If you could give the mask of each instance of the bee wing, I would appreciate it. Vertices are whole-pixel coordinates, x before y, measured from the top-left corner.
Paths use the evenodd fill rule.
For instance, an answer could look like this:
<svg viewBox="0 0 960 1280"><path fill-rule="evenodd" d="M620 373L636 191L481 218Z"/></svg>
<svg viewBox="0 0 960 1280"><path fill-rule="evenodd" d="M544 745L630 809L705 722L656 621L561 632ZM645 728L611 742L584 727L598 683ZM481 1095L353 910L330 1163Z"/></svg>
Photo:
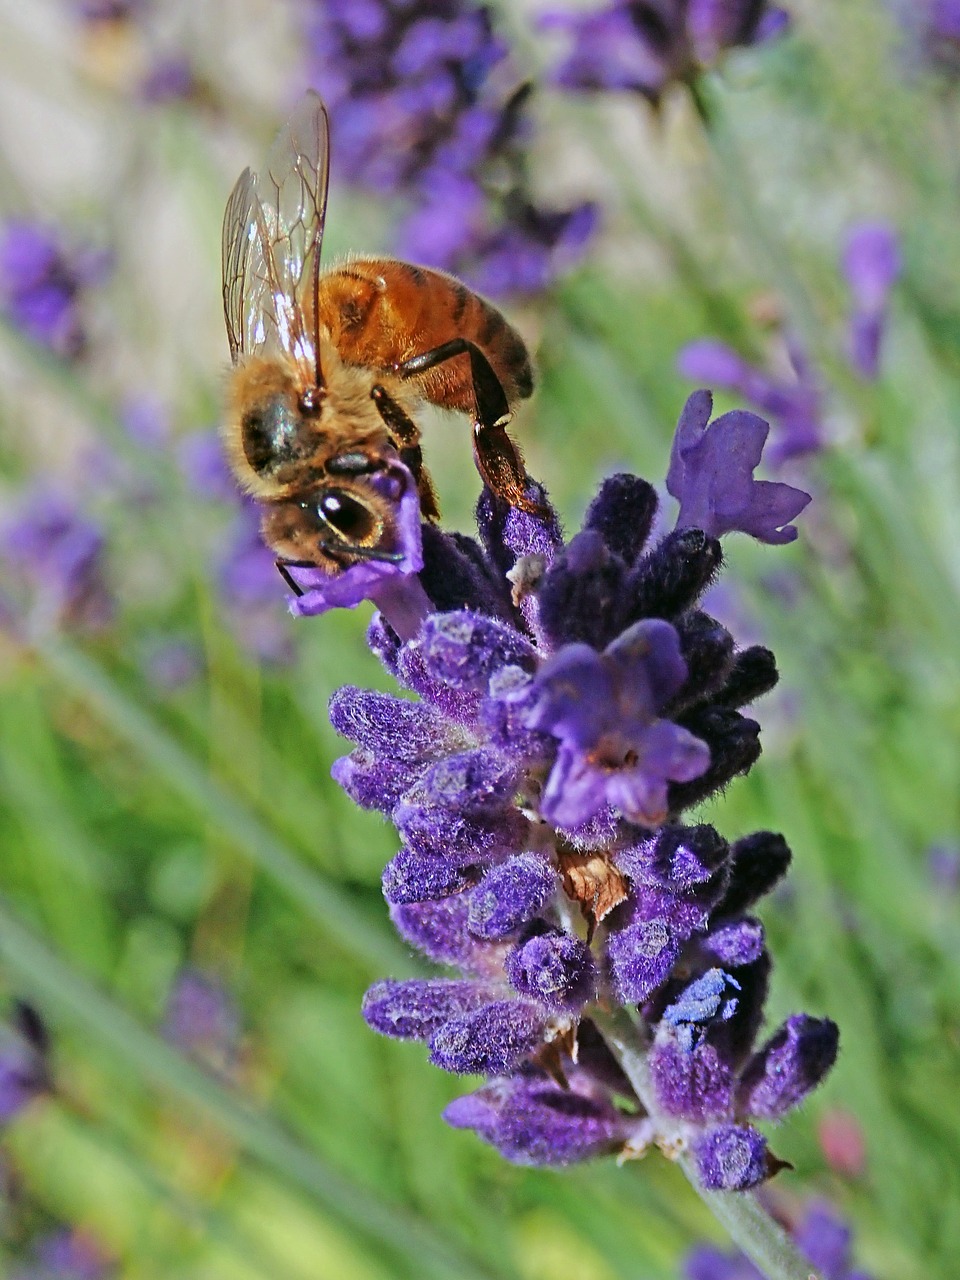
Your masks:
<svg viewBox="0 0 960 1280"><path fill-rule="evenodd" d="M320 252L328 188L329 129L326 111L318 95L309 92L273 143L263 175L241 174L227 205L223 233L223 291L226 323L232 358L257 353L274 343L304 367L304 376L318 381L315 324Z"/></svg>

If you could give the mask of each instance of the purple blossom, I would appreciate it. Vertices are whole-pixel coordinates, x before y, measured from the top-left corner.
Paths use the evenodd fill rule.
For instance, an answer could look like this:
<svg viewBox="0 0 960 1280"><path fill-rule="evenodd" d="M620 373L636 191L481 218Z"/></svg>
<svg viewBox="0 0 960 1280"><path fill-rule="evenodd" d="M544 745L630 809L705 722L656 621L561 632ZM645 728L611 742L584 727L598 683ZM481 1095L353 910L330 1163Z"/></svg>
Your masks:
<svg viewBox="0 0 960 1280"><path fill-rule="evenodd" d="M632 822L655 827L667 816L667 784L671 781L687 782L703 773L709 762L709 749L689 731L657 716L687 678L676 630L668 623L653 618L636 623L599 655L587 645L568 645L546 661L535 679L533 705L527 719L528 726L554 736L561 745L541 800L541 815L560 827L575 827L590 821L608 805Z"/></svg>
<svg viewBox="0 0 960 1280"><path fill-rule="evenodd" d="M671 81L690 81L732 47L759 43L782 33L790 22L785 11L762 0L618 0L604 9L575 14L567 10L549 10L540 15L542 28L561 31L567 37L571 50L554 71L554 80L559 86L576 91L635 91L655 103Z"/></svg>
<svg viewBox="0 0 960 1280"><path fill-rule="evenodd" d="M463 0L436 0L428 6L387 4L385 0L325 4L316 0L305 9L310 80L327 102L340 175L379 196L401 197L408 208L399 223L395 249L404 257L463 275L474 287L493 294L536 292L581 258L598 218L593 204L583 203L561 210L542 208L528 186L524 152L530 131L525 108L528 93L505 43L494 31L490 8Z"/></svg>
<svg viewBox="0 0 960 1280"><path fill-rule="evenodd" d="M65 358L76 358L83 354L87 340L82 315L82 295L86 289L101 282L107 273L109 261L106 255L86 249L69 249L57 229L22 220L9 220L0 227L0 309L25 336Z"/></svg>
<svg viewBox="0 0 960 1280"><path fill-rule="evenodd" d="M783 876L791 855L781 836L761 831L729 845L711 826L683 826L682 814L750 768L759 754L758 725L739 709L777 683L773 656L758 645L738 651L731 635L698 605L723 560L717 535L742 527L772 542L785 540L752 476L766 429L744 450L733 414L732 448L722 447L724 420L704 459L690 428L708 429L709 396L698 397L681 421L673 474L682 467L682 510L699 503L707 529L684 527L654 538L656 491L637 477L618 475L601 486L580 533L564 543L555 514L513 512L488 492L478 506L479 541L426 526L421 542L422 570L404 575L424 610L412 626L409 599L381 598L368 641L387 669L417 700L348 687L333 696L330 719L356 746L334 766L334 776L358 803L388 815L404 842L382 877L392 920L407 943L457 976L376 983L363 1004L368 1025L385 1035L422 1040L441 1069L490 1077L477 1092L452 1104L445 1116L520 1163L564 1164L607 1151L639 1151L651 1143L688 1148L706 1186L733 1190L753 1186L778 1168L752 1118L777 1119L801 1102L831 1066L837 1038L832 1023L797 1015L757 1048L770 969L762 925L746 911ZM618 1066L594 1022L598 1009L616 1004L634 1007L649 1038L651 1096L643 1102Z"/></svg>
<svg viewBox="0 0 960 1280"><path fill-rule="evenodd" d="M105 541L99 526L82 514L72 501L52 490L37 487L22 497L17 509L0 525L0 556L7 566L11 581L19 585L28 599L20 607L10 602L7 610L12 616L27 615L29 627L43 629L60 625L98 631L112 620L115 605L105 578Z"/></svg>
<svg viewBox="0 0 960 1280"><path fill-rule="evenodd" d="M678 354L677 367L681 375L698 384L729 391L749 402L774 425L774 437L766 457L774 468L794 458L818 452L824 445L824 393L819 381L802 351L795 342L786 344L792 376L774 375L751 364L725 343L709 339L701 339L687 344Z"/></svg>
<svg viewBox="0 0 960 1280"><path fill-rule="evenodd" d="M31 1249L31 1261L14 1272L12 1280L105 1280L114 1273L105 1256L92 1238L80 1231L61 1228L35 1241Z"/></svg>
<svg viewBox="0 0 960 1280"><path fill-rule="evenodd" d="M674 440L666 489L681 503L677 528L698 528L715 537L736 530L749 534L758 540L774 544L794 541L798 529L790 524L811 500L810 495L787 484L754 480L753 473L759 463L770 426L755 415L737 409L711 422L712 397L708 391L694 392L683 410Z"/></svg>
<svg viewBox="0 0 960 1280"><path fill-rule="evenodd" d="M49 1034L43 1021L31 1004L21 1001L15 1003L9 1022L0 1029L0 1124L9 1123L35 1099L51 1090L51 1080L49 1063L50 1045Z"/></svg>
<svg viewBox="0 0 960 1280"><path fill-rule="evenodd" d="M222 984L211 976L193 968L185 968L178 975L170 991L163 1026L164 1036L182 1051L217 1072L228 1073L235 1065L239 1039L239 1015L235 1004Z"/></svg>
<svg viewBox="0 0 960 1280"><path fill-rule="evenodd" d="M866 1273L853 1268L851 1257L851 1232L849 1226L838 1217L833 1209L814 1201L806 1209L800 1220L790 1225L790 1232L802 1254L821 1274L824 1280L872 1280ZM724 1251L710 1245L699 1245L685 1259L683 1274L686 1280L763 1280L763 1274L742 1254Z"/></svg>
<svg viewBox="0 0 960 1280"><path fill-rule="evenodd" d="M898 237L892 226L879 222L866 222L855 225L848 234L842 257L842 269L849 285L852 306L849 323L849 355L852 366L867 380L875 380L879 372L880 350L885 324L889 295L902 269Z"/></svg>

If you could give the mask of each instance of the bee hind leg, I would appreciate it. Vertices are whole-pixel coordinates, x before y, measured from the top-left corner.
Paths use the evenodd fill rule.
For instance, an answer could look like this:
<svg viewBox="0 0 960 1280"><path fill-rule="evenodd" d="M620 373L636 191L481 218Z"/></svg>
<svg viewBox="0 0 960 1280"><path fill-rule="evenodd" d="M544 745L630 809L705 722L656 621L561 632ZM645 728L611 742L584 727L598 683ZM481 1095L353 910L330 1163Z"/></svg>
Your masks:
<svg viewBox="0 0 960 1280"><path fill-rule="evenodd" d="M529 480L520 450L505 430L512 414L504 387L485 354L477 345L461 336L396 365L396 373L405 378L418 376L448 360L464 354L469 356L476 411L474 422L474 454L482 479L495 494L510 505L533 514L543 514L544 507L528 495Z"/></svg>
<svg viewBox="0 0 960 1280"><path fill-rule="evenodd" d="M410 470L417 485L421 514L425 520L436 521L440 515L436 494L430 475L423 463L419 429L416 424L382 385L376 384L371 391L371 396L391 436L397 444L401 460Z"/></svg>

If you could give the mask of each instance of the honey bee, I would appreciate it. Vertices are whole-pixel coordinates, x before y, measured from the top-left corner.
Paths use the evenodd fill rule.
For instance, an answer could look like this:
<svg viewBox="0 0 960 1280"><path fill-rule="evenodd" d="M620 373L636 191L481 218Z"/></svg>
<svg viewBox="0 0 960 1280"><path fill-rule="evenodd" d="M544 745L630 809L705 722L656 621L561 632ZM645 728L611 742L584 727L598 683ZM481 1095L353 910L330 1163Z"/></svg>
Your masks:
<svg viewBox="0 0 960 1280"><path fill-rule="evenodd" d="M516 402L532 393L532 372L525 343L497 309L449 274L388 258L356 256L322 269L320 259L328 187L329 123L321 98L309 92L275 141L261 176L245 169L229 197L223 224L223 302L233 370L223 437L229 464L240 486L264 507L262 532L288 585L299 594L289 567L318 567L333 574L363 560L399 560L395 502L376 480L399 458L415 477L423 517L439 517L433 485L423 463L415 411L425 401L470 415L478 471L493 491L511 505L535 511L521 454L505 430Z"/></svg>

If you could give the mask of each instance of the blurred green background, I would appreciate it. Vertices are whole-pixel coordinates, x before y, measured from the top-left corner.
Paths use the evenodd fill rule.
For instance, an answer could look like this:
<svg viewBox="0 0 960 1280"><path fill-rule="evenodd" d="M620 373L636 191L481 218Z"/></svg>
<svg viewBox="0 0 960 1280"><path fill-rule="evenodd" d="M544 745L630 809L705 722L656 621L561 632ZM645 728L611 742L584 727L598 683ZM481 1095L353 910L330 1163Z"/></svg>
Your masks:
<svg viewBox="0 0 960 1280"><path fill-rule="evenodd" d="M88 354L68 362L34 346L8 323L0 335L0 497L11 512L40 479L66 487L104 527L113 621L92 633L46 628L30 643L0 639L0 967L6 994L30 998L51 1025L56 1088L5 1129L4 1265L11 1270L32 1236L61 1222L87 1229L129 1280L433 1280L672 1280L688 1245L717 1231L678 1171L660 1157L549 1174L511 1167L470 1134L447 1129L439 1112L464 1086L429 1066L422 1046L378 1040L358 1014L365 986L417 964L390 930L378 883L396 836L376 815L358 813L328 778L342 745L325 720L328 695L343 682L391 687L364 645L365 611L296 622L286 618L282 584L242 622L223 603L218 571L237 515L230 502L199 493L179 443L214 425L228 361L219 302L219 218L237 172L261 158L301 79L295 22L267 0L222 0L167 12L202 73L204 93L150 108L130 102L122 48L91 47L64 4L0 2L0 216L45 217L114 255L113 273L85 300ZM861 1264L882 1280L955 1277L960 1249L960 896L948 870L960 833L960 258L956 88L937 75L905 65L883 6L863 0L797 0L795 34L771 48L734 55L709 86L715 125L707 138L686 93L669 94L658 115L638 99L536 96L535 182L544 193L599 201L605 224L586 261L543 296L506 306L536 350L541 386L515 430L572 529L604 473L627 466L659 484L688 383L675 370L679 348L710 335L760 363L780 359L785 328L807 349L822 381L826 447L784 474L816 495L791 549L728 541L725 600L744 639L762 638L779 656L781 688L759 707L766 752L753 773L700 813L730 838L763 826L783 831L796 854L788 887L763 909L775 962L770 1019L803 1009L841 1024L841 1060L822 1092L774 1134L774 1150L794 1165L775 1188L788 1205L816 1192L853 1220ZM858 381L842 358L848 299L838 263L844 232L859 219L887 218L900 232L905 269L893 295L879 381ZM174 1046L162 1032L173 986L187 965L223 984L238 1017L236 1049L222 1060ZM425 442L449 523L467 529L478 486L466 460L466 426L430 421ZM390 229L378 204L335 183L324 251L383 249ZM123 426L124 407L145 398L163 405L171 437L145 444ZM511 7L507 23L533 76L546 56L526 9Z"/></svg>

